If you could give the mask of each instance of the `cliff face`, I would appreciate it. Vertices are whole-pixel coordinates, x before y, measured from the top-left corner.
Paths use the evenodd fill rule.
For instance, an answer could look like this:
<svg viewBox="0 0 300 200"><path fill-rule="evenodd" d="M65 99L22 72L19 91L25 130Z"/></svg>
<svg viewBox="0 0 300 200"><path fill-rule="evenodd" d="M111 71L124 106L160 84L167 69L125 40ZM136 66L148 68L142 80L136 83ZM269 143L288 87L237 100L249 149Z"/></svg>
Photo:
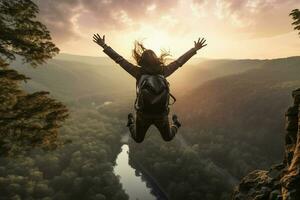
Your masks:
<svg viewBox="0 0 300 200"><path fill-rule="evenodd" d="M239 184L234 190L232 199L236 200L299 200L300 198L300 113L299 109L300 99L300 88L292 92L294 103L291 107L289 107L286 113L286 124L285 147L285 157L282 163L272 166L270 170L256 170L252 172L243 178Z"/></svg>

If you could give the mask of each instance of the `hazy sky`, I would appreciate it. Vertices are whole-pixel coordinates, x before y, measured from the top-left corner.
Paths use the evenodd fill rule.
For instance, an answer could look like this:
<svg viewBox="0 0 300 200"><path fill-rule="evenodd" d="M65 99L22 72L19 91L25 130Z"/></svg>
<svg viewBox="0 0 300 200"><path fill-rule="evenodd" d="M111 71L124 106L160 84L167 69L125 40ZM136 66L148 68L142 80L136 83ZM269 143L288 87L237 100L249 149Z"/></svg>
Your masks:
<svg viewBox="0 0 300 200"><path fill-rule="evenodd" d="M35 0L40 8L40 19L48 26L55 42L62 52L75 54L95 56L104 56L102 49L92 42L93 33L105 34L107 43L125 57L130 58L134 40L143 40L146 47L150 48L159 53L161 48L169 50L173 56L177 57L193 46L193 41L200 37L205 37L208 42L208 46L198 52L198 56L212 58L273 58L300 55L300 38L291 26L292 20L289 14L293 8L300 8L300 0L159 0Z"/></svg>

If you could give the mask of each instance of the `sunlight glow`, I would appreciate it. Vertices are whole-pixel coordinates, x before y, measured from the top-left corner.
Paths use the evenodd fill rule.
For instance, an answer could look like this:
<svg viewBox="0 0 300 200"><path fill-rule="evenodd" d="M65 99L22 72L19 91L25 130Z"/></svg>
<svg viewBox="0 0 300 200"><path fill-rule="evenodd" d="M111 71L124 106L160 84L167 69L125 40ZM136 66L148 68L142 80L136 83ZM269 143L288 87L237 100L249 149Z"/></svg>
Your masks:
<svg viewBox="0 0 300 200"><path fill-rule="evenodd" d="M107 44L113 48L124 57L131 58L131 53L135 40L142 41L146 48L152 49L155 53L159 55L162 49L169 51L173 57L178 57L188 50L193 47L193 42L199 37L203 37L207 39L208 45L205 49L197 54L197 56L213 58L268 58L285 57L297 54L300 43L297 34L293 29L291 25L291 20L288 15L290 11L296 5L283 4L286 11L282 12L280 7L274 7L272 11L267 10L262 13L256 0L246 5L245 13L241 11L231 12L230 2L226 0L218 0L214 3L207 1L180 0L178 4L168 11L159 11L159 4L149 4L145 11L145 16L140 18L131 16L126 10L120 10L112 14L113 19L118 22L121 28L110 25L111 29L105 29L102 25L102 19L88 18L90 17L85 15L85 20L78 20L83 13L88 13L79 9L79 13L73 16L72 21L75 33L79 36L74 40L67 40L59 45L62 52L94 56L106 56L96 44L92 43L91 37L95 33L102 35L106 35ZM275 14L279 19L265 21L260 19L268 19L264 16L271 16ZM277 22L283 28L278 28ZM268 47L268 51L264 48L261 46Z"/></svg>
<svg viewBox="0 0 300 200"><path fill-rule="evenodd" d="M168 33L162 30L158 30L152 26L148 25L144 25L138 32L136 36L136 38L141 38L146 47L147 48L151 49L156 53L160 53L161 48L165 48L168 46L169 46L171 38Z"/></svg>

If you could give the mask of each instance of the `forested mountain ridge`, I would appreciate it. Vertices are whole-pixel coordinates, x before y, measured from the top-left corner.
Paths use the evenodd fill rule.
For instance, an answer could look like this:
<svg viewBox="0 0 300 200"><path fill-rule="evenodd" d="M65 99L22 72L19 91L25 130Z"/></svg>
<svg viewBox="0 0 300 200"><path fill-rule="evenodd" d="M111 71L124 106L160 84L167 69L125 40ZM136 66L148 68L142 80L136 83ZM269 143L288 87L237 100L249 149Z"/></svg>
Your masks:
<svg viewBox="0 0 300 200"><path fill-rule="evenodd" d="M25 89L29 91L33 91L45 89L49 90L53 96L65 101L73 101L81 97L97 95L106 96L112 96L119 93L123 95L129 91L134 91L134 80L129 78L126 73L119 69L111 63L108 65L103 64L97 65L89 64L82 62L57 59L55 58L39 68L35 69L28 67L22 67L22 65L19 61L14 63L14 68L26 75L30 75L33 79L24 84ZM114 78L118 76L118 81Z"/></svg>
<svg viewBox="0 0 300 200"><path fill-rule="evenodd" d="M271 155L275 159L279 159L281 150L278 146L282 148L282 135L278 134L274 135L274 133L279 132L284 129L284 124L281 120L286 108L290 103L289 92L300 85L299 73L300 75L300 57L293 57L289 58L277 59L265 61L261 67L256 69L252 69L242 73L223 77L206 82L199 87L188 94L180 97L175 110L180 114L185 125L200 129L207 129L212 127L222 129L230 130L228 137L240 138L241 141L247 139L262 148L264 153ZM274 144L269 144L266 150L265 144L270 138L274 139ZM243 135L239 134L243 129ZM272 155L275 151L277 156Z"/></svg>
<svg viewBox="0 0 300 200"><path fill-rule="evenodd" d="M50 91L52 95L62 100L71 101L81 96L95 96L99 95L106 96L116 96L121 97L129 93L133 98L135 94L135 80L125 71L113 61L103 57L96 57L80 56L65 54L60 54L39 68L35 69L28 67L24 67L20 59L13 63L14 68L33 78L24 85L25 89L32 91L41 90L41 89ZM195 59L196 61L192 62L188 62L185 66L179 69L169 79L172 90L179 94L186 93L202 84L204 82L219 77L227 75L241 73L250 69L258 68L266 61L262 60L209 60L199 61L199 59Z"/></svg>

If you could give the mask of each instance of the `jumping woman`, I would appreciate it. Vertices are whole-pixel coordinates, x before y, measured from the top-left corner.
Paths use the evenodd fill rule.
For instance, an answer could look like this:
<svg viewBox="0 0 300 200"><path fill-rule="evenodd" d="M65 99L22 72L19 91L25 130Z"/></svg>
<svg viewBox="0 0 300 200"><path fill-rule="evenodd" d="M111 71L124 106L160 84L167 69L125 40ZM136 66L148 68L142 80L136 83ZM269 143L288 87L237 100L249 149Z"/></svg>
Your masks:
<svg viewBox="0 0 300 200"><path fill-rule="evenodd" d="M176 60L168 64L165 64L165 57L169 55L166 53L162 53L159 58L151 49L146 49L142 43L136 42L132 53L137 65L130 63L105 43L105 36L102 37L98 34L94 34L93 41L103 48L103 52L118 64L131 75L136 79L136 91L137 95L135 103L136 116L135 119L132 113L128 114L128 121L127 125L129 128L132 138L138 143L142 142L148 129L152 124L156 126L162 137L165 141L171 141L174 137L181 125L176 115L172 115L172 124L169 123L169 107L171 99L173 99L173 104L176 100L175 97L170 93L169 84L166 79L169 76L188 61L191 57L197 53L197 51L206 46L204 38L200 38L194 42L194 47L192 48Z"/></svg>

